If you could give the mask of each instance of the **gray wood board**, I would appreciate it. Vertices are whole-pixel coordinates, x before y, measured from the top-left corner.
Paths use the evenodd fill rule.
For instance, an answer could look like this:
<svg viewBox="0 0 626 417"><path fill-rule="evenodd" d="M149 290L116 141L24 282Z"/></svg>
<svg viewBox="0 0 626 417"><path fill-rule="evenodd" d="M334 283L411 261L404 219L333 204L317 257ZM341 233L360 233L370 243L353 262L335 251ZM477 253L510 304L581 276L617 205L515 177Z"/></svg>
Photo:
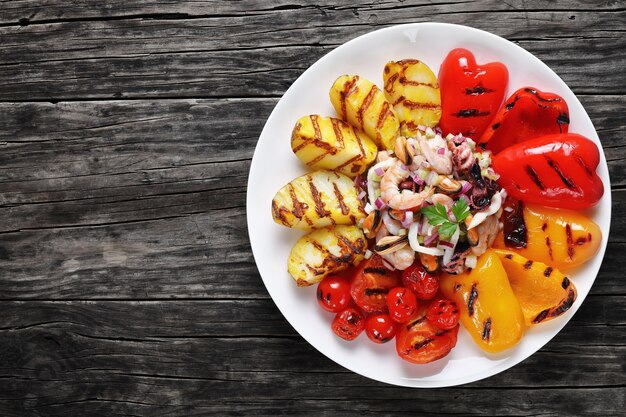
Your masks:
<svg viewBox="0 0 626 417"><path fill-rule="evenodd" d="M619 1L431 2L364 2L347 7L301 1L185 2L68 2L0 1L0 295L0 415L314 415L319 416L415 413L431 415L618 415L626 405L625 284L626 223L619 214L626 211L625 137L626 83L622 69L626 64L626 7ZM502 374L457 388L419 391L380 384L343 369L315 350L293 330L274 306L260 279L251 254L245 220L245 198L248 169L258 136L277 99L304 69L339 44L376 28L416 21L438 21L471 25L504 36L534 53L559 74L580 98L601 136L612 180L613 220L605 261L589 296L571 322L537 354Z"/></svg>

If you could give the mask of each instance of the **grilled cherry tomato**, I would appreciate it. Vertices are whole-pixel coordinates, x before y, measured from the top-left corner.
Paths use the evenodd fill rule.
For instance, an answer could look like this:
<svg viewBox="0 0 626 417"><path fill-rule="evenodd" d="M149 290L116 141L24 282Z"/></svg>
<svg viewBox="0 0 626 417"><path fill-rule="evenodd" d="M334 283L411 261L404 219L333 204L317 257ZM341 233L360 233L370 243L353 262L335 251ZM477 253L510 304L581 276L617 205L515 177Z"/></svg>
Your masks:
<svg viewBox="0 0 626 417"><path fill-rule="evenodd" d="M466 49L458 48L451 51L447 56L440 67L439 76L442 112L440 126L444 134L459 134L476 139L480 138L483 132L493 118L503 101L508 82L508 71L505 65L499 62L477 65L473 54Z"/></svg>
<svg viewBox="0 0 626 417"><path fill-rule="evenodd" d="M599 201L604 191L603 184L596 172L599 161L599 150L592 141L578 134L568 133L564 134L548 135L526 141L512 146L492 157L492 167L500 176L497 183L513 197L526 202L561 208L580 209L591 207Z"/></svg>
<svg viewBox="0 0 626 417"><path fill-rule="evenodd" d="M396 336L396 349L399 356L403 359L416 364L423 364L431 362L446 356L456 344L459 324L450 330L443 330L431 323L425 318L421 318L401 327Z"/></svg>
<svg viewBox="0 0 626 417"><path fill-rule="evenodd" d="M393 339L397 331L396 324L388 314L377 314L368 316L365 322L365 331L370 340L379 344L385 343Z"/></svg>
<svg viewBox="0 0 626 417"><path fill-rule="evenodd" d="M382 257L375 254L369 259L362 262L352 278L351 287L351 295L357 306L367 313L383 312L387 311L387 295L389 290L400 285L400 275L398 271L391 271L384 266Z"/></svg>
<svg viewBox="0 0 626 417"><path fill-rule="evenodd" d="M320 306L325 310L330 312L337 313L347 307L348 307L351 301L350 288L350 284L347 279L337 275L328 275L318 284L317 293L317 299Z"/></svg>
<svg viewBox="0 0 626 417"><path fill-rule="evenodd" d="M361 312L354 308L348 307L339 312L335 317L332 323L331 328L336 335L348 341L353 340L365 329L365 317Z"/></svg>
<svg viewBox="0 0 626 417"><path fill-rule="evenodd" d="M511 96L499 110L477 143L486 145L486 149L491 150L493 154L497 154L507 147L523 141L548 134L567 133L569 125L569 113L567 104L561 96L553 93L543 92L533 87L524 87L514 92Z"/></svg>
<svg viewBox="0 0 626 417"><path fill-rule="evenodd" d="M410 290L404 287L398 287L391 290L388 295L387 299L389 314L393 320L399 323L405 323L407 322L416 315L418 304L415 294Z"/></svg>
<svg viewBox="0 0 626 417"><path fill-rule="evenodd" d="M459 310L455 302L445 299L436 299L431 302L426 317L428 321L440 328L445 330L449 330L455 327L459 321Z"/></svg>
<svg viewBox="0 0 626 417"><path fill-rule="evenodd" d="M402 279L403 285L414 293L418 299L425 300L433 299L439 288L439 280L437 276L426 271L419 263L415 263L415 264L404 270L402 274Z"/></svg>

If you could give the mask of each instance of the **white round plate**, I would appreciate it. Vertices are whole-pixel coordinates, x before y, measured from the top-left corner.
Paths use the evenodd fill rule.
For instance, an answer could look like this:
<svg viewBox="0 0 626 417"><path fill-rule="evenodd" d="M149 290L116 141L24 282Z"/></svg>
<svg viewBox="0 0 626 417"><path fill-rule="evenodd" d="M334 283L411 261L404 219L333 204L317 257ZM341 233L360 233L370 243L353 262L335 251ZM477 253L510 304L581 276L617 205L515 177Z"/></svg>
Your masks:
<svg viewBox="0 0 626 417"><path fill-rule="evenodd" d="M436 23L418 23L391 27L370 33L345 43L317 61L297 79L280 100L267 121L256 147L250 170L247 194L247 219L252 249L258 269L270 295L284 316L303 338L329 358L346 368L369 378L391 384L413 387L437 387L458 385L482 379L508 369L536 352L561 330L578 309L588 293L600 268L609 232L611 208L610 183L605 157L602 151L598 172L604 183L605 193L598 205L589 212L603 232L601 249L593 259L570 275L578 290L578 298L572 308L559 318L529 329L518 346L496 355L488 354L475 345L466 331L461 327L457 345L447 357L426 365L413 365L397 357L394 341L380 346L370 342L364 334L352 342L343 341L334 335L330 327L333 316L317 306L315 287L299 288L287 272L287 258L294 243L304 233L275 224L272 219L271 202L274 195L283 185L308 171L292 152L290 145L291 132L297 119L307 114L336 115L328 97L328 92L335 79L342 74L358 74L382 87L382 70L387 61L414 58L423 61L436 73L448 52L457 47L467 48L474 53L479 64L494 61L504 62L511 74L506 97L519 88L528 85L561 95L568 103L571 121L570 130L592 139L601 148L599 140L591 121L579 101L568 87L550 68L524 49L498 36L465 26Z"/></svg>

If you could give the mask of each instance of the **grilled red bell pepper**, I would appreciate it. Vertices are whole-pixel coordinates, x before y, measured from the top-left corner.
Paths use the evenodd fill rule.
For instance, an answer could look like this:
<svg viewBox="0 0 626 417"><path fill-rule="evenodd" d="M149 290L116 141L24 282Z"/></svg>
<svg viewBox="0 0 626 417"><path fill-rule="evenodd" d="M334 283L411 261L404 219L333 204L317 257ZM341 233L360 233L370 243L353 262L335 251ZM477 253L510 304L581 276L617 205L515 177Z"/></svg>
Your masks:
<svg viewBox="0 0 626 417"><path fill-rule="evenodd" d="M475 140L479 139L503 101L508 82L508 71L505 65L499 62L477 65L473 54L466 49L458 48L451 51L442 63L439 73L442 113L440 121L440 127L445 134L451 133L455 134L460 133Z"/></svg>
<svg viewBox="0 0 626 417"><path fill-rule="evenodd" d="M477 143L486 145L486 149L491 150L495 155L507 147L523 141L548 134L567 133L569 125L569 113L567 104L563 98L557 94L544 92L532 87L523 87L515 92L505 103L503 107L499 110Z"/></svg>
<svg viewBox="0 0 626 417"><path fill-rule="evenodd" d="M492 157L492 167L500 176L497 182L514 198L524 201L553 207L575 209L588 208L597 203L603 194L603 184L596 172L596 168L599 162L599 151L595 143L581 135L572 133L547 135L510 146Z"/></svg>

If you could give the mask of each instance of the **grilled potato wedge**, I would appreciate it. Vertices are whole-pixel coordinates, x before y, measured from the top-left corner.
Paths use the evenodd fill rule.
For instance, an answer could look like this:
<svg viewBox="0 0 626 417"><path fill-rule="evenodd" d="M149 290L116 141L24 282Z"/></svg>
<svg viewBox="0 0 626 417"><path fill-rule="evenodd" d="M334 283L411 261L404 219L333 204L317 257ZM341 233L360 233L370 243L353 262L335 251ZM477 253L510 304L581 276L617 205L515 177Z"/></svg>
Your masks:
<svg viewBox="0 0 626 417"><path fill-rule="evenodd" d="M358 199L357 190L352 179L343 175L332 171L321 170L306 174L293 180L278 191L272 202L272 213L275 222L285 226L308 230L334 225L345 225L356 224L357 220L366 216L362 201Z"/></svg>
<svg viewBox="0 0 626 417"><path fill-rule="evenodd" d="M376 144L363 133L342 120L329 117L321 117L317 115L302 116L296 123L292 133L291 145L294 152L299 159L313 169L325 169L337 171L352 178L363 172L376 156L377 152Z"/></svg>
<svg viewBox="0 0 626 417"><path fill-rule="evenodd" d="M340 225L333 227L318 229L304 236L298 240L292 249L288 261L288 271L299 286L309 286L322 280L326 275L343 270L349 266L358 264L364 257L367 247L367 242L361 229L356 226Z"/></svg>
<svg viewBox="0 0 626 417"><path fill-rule="evenodd" d="M428 66L419 60L409 59L398 61L387 62L383 74L385 96L393 105L400 122L401 134L408 137L414 137L417 132L417 126L435 127L439 122L441 115L441 97L437 77Z"/></svg>
<svg viewBox="0 0 626 417"><path fill-rule="evenodd" d="M379 148L390 150L394 148L396 138L399 131L399 120L391 104L387 101L383 92L373 83L356 75L341 75L334 83L329 93L332 104L339 115L353 126L365 132L369 137L373 139Z"/></svg>

